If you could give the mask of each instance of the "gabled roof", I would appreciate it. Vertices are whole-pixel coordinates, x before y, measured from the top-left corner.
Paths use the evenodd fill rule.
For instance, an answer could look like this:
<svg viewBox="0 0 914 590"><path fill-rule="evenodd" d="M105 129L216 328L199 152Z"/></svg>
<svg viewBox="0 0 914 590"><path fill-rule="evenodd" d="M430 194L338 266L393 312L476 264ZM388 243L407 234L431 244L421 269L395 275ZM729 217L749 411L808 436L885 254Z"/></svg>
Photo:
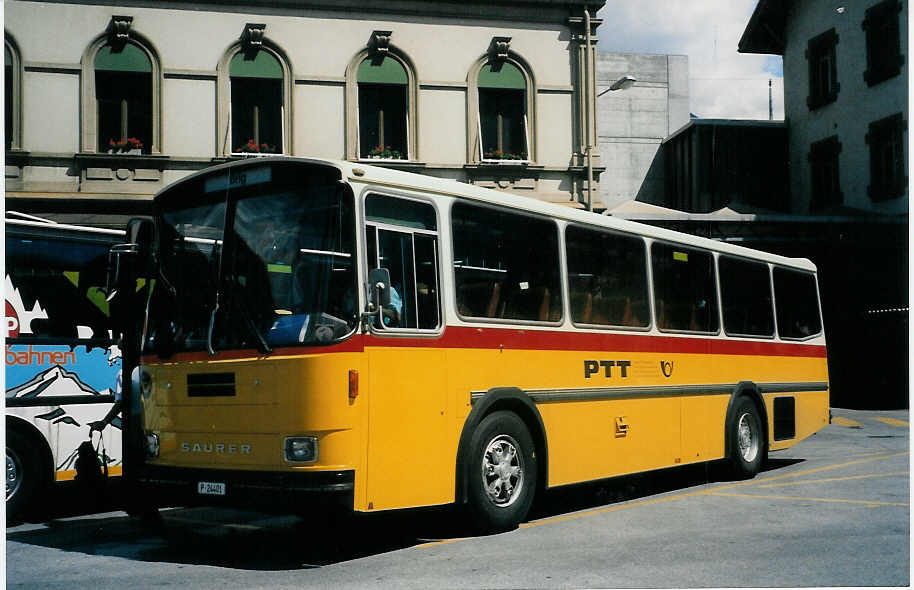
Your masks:
<svg viewBox="0 0 914 590"><path fill-rule="evenodd" d="M759 0L738 44L738 52L746 53L783 55L785 44L786 15L790 0Z"/></svg>

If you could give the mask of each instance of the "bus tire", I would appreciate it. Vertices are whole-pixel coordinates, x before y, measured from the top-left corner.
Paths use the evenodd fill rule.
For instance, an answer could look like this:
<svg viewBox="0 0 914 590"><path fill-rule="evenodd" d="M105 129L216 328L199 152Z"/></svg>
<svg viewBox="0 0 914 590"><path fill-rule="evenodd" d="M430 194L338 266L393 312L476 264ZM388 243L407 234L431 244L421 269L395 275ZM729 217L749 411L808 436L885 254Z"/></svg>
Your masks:
<svg viewBox="0 0 914 590"><path fill-rule="evenodd" d="M27 515L33 501L41 490L42 486L39 470L41 459L28 438L16 429L7 427L6 436L6 502L7 518L10 523L17 523L22 521Z"/></svg>
<svg viewBox="0 0 914 590"><path fill-rule="evenodd" d="M729 472L736 479L750 479L759 473L766 451L765 437L760 413L757 406L749 397L741 396L736 402L731 423L727 427L731 429L729 434L730 446L728 454Z"/></svg>
<svg viewBox="0 0 914 590"><path fill-rule="evenodd" d="M468 508L476 531L483 533L503 531L513 529L526 517L534 497L538 472L533 440L526 426L516 414L506 411L496 411L484 418L474 432L471 438L467 477L468 485Z"/></svg>

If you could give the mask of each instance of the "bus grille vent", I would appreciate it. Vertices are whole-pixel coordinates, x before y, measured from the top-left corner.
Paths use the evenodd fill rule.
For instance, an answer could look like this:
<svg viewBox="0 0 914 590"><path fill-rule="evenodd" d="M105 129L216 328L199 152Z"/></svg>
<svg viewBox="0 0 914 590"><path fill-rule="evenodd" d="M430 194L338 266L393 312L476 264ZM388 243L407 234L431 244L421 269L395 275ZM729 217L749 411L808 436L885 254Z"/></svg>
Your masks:
<svg viewBox="0 0 914 590"><path fill-rule="evenodd" d="M235 396L235 373L200 373L200 374L187 374L187 391L189 397L202 397Z"/></svg>

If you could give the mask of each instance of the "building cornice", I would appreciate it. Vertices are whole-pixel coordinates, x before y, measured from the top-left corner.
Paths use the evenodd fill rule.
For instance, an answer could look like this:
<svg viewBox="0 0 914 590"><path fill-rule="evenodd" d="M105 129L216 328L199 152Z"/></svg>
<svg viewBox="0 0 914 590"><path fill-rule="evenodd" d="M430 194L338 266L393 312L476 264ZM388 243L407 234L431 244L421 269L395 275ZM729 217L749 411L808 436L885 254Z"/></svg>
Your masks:
<svg viewBox="0 0 914 590"><path fill-rule="evenodd" d="M738 44L738 52L745 53L783 55L785 44L786 16L788 7L786 0L759 0Z"/></svg>
<svg viewBox="0 0 914 590"><path fill-rule="evenodd" d="M375 15L394 15L416 17L430 17L504 21L523 23L543 23L566 24L567 16L580 15L587 8L593 15L605 4L605 0L394 0L370 2L362 0L223 0L219 2L199 2L147 0L39 0L53 3L181 10L275 14L294 16L301 16L316 12L346 14L352 17L369 18Z"/></svg>

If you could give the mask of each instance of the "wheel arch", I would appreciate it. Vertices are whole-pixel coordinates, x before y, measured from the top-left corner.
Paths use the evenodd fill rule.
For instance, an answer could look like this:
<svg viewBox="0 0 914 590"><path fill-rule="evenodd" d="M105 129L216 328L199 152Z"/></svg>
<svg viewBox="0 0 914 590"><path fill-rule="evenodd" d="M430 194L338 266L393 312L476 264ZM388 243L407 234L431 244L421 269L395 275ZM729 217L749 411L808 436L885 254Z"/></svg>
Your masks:
<svg viewBox="0 0 914 590"><path fill-rule="evenodd" d="M52 452L47 440L35 426L26 420L16 416L7 415L5 425L7 432L14 431L18 433L28 440L38 455L41 462L40 473L43 480L42 484L48 485L54 481L55 473L55 466Z"/></svg>
<svg viewBox="0 0 914 590"><path fill-rule="evenodd" d="M769 447L769 436L768 431L769 423L766 406L758 386L752 381L740 381L732 393L728 404L725 423L725 458L729 459L731 455L732 443L732 433L734 429L734 423L737 419L736 412L736 406L739 400L744 397L750 399L756 406L759 412L759 416L762 423L761 428L763 439L762 457L767 455Z"/></svg>
<svg viewBox="0 0 914 590"><path fill-rule="evenodd" d="M548 480L548 446L545 427L540 414L531 398L518 387L501 387L491 389L473 403L473 407L464 423L459 440L456 464L455 499L456 503L466 503L468 496L466 470L470 443L474 431L485 417L497 411L509 411L518 416L527 428L534 441L538 473L536 485L537 492L544 489Z"/></svg>

